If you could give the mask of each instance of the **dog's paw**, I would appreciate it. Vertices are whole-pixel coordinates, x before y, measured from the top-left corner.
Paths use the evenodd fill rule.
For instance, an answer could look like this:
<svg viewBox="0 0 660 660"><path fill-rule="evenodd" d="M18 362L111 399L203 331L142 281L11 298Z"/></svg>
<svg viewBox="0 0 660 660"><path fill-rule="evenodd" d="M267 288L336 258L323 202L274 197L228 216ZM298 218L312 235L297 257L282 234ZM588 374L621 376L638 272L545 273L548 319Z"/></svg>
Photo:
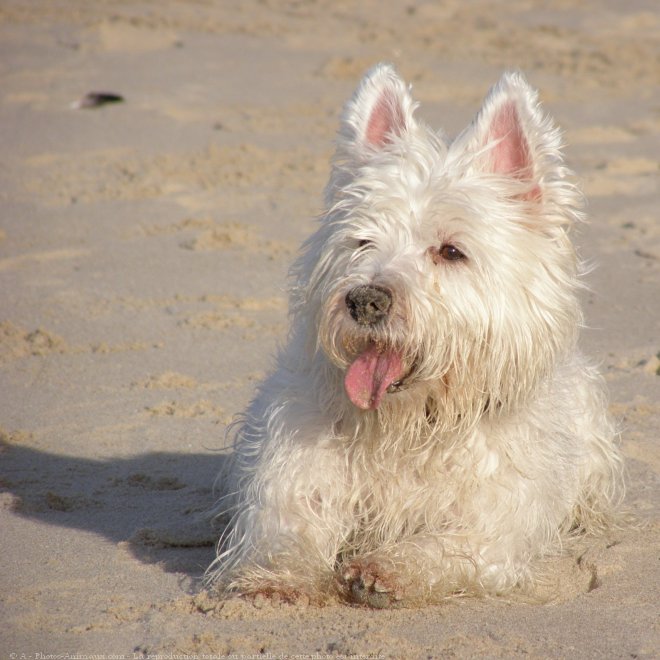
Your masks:
<svg viewBox="0 0 660 660"><path fill-rule="evenodd" d="M403 597L403 589L393 572L385 569L375 561L361 561L357 560L342 566L339 571L338 579L341 592L346 599L355 603L366 605L376 609L380 609L401 606Z"/></svg>

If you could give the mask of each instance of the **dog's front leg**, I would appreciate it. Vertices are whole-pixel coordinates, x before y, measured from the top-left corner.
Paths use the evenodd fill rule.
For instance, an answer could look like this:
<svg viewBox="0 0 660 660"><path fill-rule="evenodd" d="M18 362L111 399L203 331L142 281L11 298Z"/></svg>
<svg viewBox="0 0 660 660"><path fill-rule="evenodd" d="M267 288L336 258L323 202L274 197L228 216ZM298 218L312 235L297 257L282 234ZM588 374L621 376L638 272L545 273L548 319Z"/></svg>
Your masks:
<svg viewBox="0 0 660 660"><path fill-rule="evenodd" d="M525 558L522 554L506 556L493 554L493 546L482 539L472 538L466 535L428 532L413 535L401 541L385 545L379 550L347 559L337 570L336 579L343 597L350 601L378 608L405 606L462 593L504 592L514 586L525 574L528 567Z"/></svg>
<svg viewBox="0 0 660 660"><path fill-rule="evenodd" d="M235 513L222 544L217 562L217 576L228 589L246 595L276 595L289 601L304 597L322 601L333 591L334 567L338 550L349 533L350 515L343 510L345 474L345 466L332 442L321 437L305 438L298 433L287 436L261 438L256 455L253 447L239 446L237 451L246 453L245 460L238 462L236 468L240 473L236 488Z"/></svg>

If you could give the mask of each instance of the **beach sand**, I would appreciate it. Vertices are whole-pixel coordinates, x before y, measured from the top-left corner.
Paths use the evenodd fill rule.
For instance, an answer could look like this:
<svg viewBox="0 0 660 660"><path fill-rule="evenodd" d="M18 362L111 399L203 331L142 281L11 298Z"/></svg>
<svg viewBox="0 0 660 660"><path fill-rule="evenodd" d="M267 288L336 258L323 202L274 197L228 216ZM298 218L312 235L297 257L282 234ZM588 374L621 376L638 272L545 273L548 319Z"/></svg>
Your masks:
<svg viewBox="0 0 660 660"><path fill-rule="evenodd" d="M0 384L0 657L36 660L68 654L263 657L294 656L605 658L656 657L660 651L658 554L660 387L660 17L655 0L462 2L379 2L242 0L207 2L4 0L0 5ZM319 212L339 111L367 68L381 59L394 62L422 104L418 117L455 135L471 120L487 90L506 68L522 68L565 133L567 158L587 193L590 222L576 237L582 256L594 266L587 279L582 347L603 366L628 468L627 506L646 527L615 532L584 552L554 561L548 569L556 597L547 605L512 599L456 599L426 608L376 611L338 604L325 607L214 599L202 591L199 578L214 556L213 533L203 515L214 502L213 481L223 462L226 424L245 406L257 381L271 368L272 353L286 331L286 275L288 266ZM89 91L119 93L126 101L89 110L71 107Z"/></svg>

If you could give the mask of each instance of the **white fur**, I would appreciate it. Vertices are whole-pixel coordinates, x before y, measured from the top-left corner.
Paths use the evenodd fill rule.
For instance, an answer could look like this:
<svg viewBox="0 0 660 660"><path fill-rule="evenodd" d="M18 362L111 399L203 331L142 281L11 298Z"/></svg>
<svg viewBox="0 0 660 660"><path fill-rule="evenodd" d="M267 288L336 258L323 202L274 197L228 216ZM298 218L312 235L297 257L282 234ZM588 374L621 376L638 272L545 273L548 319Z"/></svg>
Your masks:
<svg viewBox="0 0 660 660"><path fill-rule="evenodd" d="M534 559L556 552L568 535L602 530L619 497L621 464L599 377L575 348L581 316L576 296L579 266L567 232L579 217L580 194L568 180L560 151L560 134L539 108L536 94L518 73L507 73L490 92L474 122L451 143L416 120L410 92L390 66L378 65L367 74L342 115L333 172L326 191L327 210L292 269L291 330L273 373L262 383L236 430L233 462L220 481L227 494L220 507L233 515L208 576L226 588L245 593L278 593L286 598L302 593L317 599L331 593L378 607L400 600L410 602L461 592L502 592L532 583ZM409 373L403 390L386 394L377 410L361 410L348 397L343 383L348 367L367 345L395 347ZM394 299L387 321L372 327L355 323L344 299L355 286L372 284L390 288ZM437 255L446 243L458 247L467 259L450 262Z"/></svg>

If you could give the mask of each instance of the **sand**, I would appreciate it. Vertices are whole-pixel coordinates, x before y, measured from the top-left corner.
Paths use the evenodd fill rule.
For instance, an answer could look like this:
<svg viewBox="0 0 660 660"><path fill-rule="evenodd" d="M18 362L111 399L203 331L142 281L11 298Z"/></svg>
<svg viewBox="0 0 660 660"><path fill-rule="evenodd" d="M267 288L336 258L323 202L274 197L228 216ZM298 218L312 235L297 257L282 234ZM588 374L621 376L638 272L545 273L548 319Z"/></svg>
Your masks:
<svg viewBox="0 0 660 660"><path fill-rule="evenodd" d="M4 658L186 656L437 658L441 657L646 658L660 653L658 556L660 385L660 59L660 17L655 0L463 2L377 2L244 0L205 2L5 0L0 4L0 515L0 656ZM579 556L567 556L550 566L556 593L552 603L466 599L414 610L373 611L339 604L326 607L214 600L200 590L199 578L214 556L213 536L202 516L214 500L213 481L224 459L224 429L244 406L286 329L286 270L319 211L339 110L366 68L381 59L395 62L423 105L419 117L454 134L466 124L504 68L522 68L566 133L567 158L584 185L591 222L577 237L582 256L594 265L584 297L587 325L581 346L602 364L629 469L627 507L648 526L616 532ZM126 101L89 110L70 107L91 90L121 94Z"/></svg>

